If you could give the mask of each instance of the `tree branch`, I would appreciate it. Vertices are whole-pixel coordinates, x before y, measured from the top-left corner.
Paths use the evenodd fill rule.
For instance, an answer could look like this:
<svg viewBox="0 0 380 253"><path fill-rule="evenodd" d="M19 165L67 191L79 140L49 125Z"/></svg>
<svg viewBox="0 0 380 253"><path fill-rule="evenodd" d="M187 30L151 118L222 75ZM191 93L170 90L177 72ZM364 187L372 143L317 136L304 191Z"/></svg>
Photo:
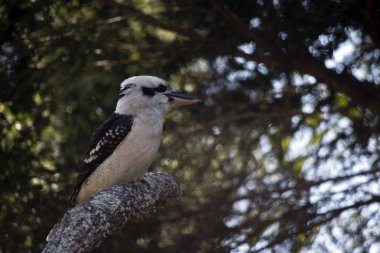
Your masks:
<svg viewBox="0 0 380 253"><path fill-rule="evenodd" d="M56 252L88 252L100 246L104 239L115 232L120 231L127 222L133 222L145 220L152 216L159 208L165 207L173 203L180 197L181 191L178 182L172 177L165 173L148 173L143 178L134 182L124 185L120 185L100 192L93 196L89 202L83 205L77 206L67 211L62 219L56 232L46 246L42 253Z"/></svg>
<svg viewBox="0 0 380 253"><path fill-rule="evenodd" d="M380 110L378 104L380 97L380 89L369 82L356 80L352 75L345 73L338 74L333 70L327 69L324 64L310 55L304 56L302 60L297 56L287 54L281 51L268 39L264 38L262 35L258 36L237 16L220 2L216 0L209 0L210 6L212 7L211 14L229 26L236 34L256 43L259 47L270 53L270 55L266 55L248 54L241 51L234 51L233 55L242 57L247 60L251 60L263 63L269 66L291 70L297 70L303 73L312 75L320 82L326 83L333 91L345 93L355 105L372 110L375 114L380 114ZM226 49L225 45L212 41L207 40L198 33L193 30L182 28L178 26L166 23L152 16L147 14L128 4L122 4L112 0L105 0L106 4L123 10L130 15L141 21L156 27L173 32L195 42L199 47L221 53L230 54L232 53Z"/></svg>
<svg viewBox="0 0 380 253"><path fill-rule="evenodd" d="M355 105L370 109L375 113L380 114L378 103L380 99L380 89L367 81L360 82L351 75L344 73L339 74L332 70L326 68L322 62L309 55L302 58L292 55L287 54L281 51L269 40L263 37L262 35L258 36L240 19L220 2L216 0L209 0L210 5L214 8L212 14L221 20L226 24L234 31L236 35L244 37L248 40L255 42L258 46L271 53L267 56L261 56L239 52L239 56L249 60L258 61L273 67L282 68L290 70L295 70L312 75L320 82L324 83L337 92L341 92L347 94Z"/></svg>
<svg viewBox="0 0 380 253"><path fill-rule="evenodd" d="M171 31L177 34L185 37L200 40L204 39L202 37L202 36L193 30L183 28L173 25L164 22L158 19L139 10L133 6L124 3L120 3L113 0L104 0L105 3L115 7L124 11L137 19L153 26L156 27L169 31Z"/></svg>

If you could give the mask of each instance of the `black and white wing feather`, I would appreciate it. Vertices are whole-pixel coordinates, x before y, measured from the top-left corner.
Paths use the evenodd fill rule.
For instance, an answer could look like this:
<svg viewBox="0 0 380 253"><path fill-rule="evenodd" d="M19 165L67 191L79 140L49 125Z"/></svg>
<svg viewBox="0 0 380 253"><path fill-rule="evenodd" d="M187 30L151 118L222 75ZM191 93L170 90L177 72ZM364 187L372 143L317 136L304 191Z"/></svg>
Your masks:
<svg viewBox="0 0 380 253"><path fill-rule="evenodd" d="M132 128L133 122L133 116L113 113L106 122L105 122L95 131L87 148L84 158L84 162L80 169L80 174L78 175L77 182L74 189L70 199L71 204L73 204L80 190L82 185L95 169L105 160L111 155L116 148L128 134Z"/></svg>

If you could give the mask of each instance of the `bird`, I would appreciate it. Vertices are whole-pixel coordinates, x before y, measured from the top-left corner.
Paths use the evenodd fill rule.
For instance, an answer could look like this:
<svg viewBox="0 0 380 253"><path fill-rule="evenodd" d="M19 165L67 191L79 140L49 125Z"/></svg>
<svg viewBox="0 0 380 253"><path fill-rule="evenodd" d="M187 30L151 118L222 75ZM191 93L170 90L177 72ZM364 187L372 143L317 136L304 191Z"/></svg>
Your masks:
<svg viewBox="0 0 380 253"><path fill-rule="evenodd" d="M130 182L142 177L150 167L159 148L161 142L164 119L164 115L167 110L174 106L181 106L190 105L199 102L199 99L184 93L175 92L170 86L168 82L158 77L145 75L131 77L125 80L121 83L115 110L106 121L97 128L93 134L86 150L84 157L76 183L70 198L70 202L72 206L86 203L94 194L104 189L117 185Z"/></svg>
<svg viewBox="0 0 380 253"><path fill-rule="evenodd" d="M172 107L190 105L201 101L199 99L184 93L175 92L170 86L168 82L158 77L145 75L129 77L121 83L115 110L106 121L95 130L87 147L77 180L70 198L70 207L85 204L96 193L116 185L130 182L142 177L150 167L158 150L161 140L165 112ZM49 232L46 241L51 241L59 227L61 221L57 222Z"/></svg>

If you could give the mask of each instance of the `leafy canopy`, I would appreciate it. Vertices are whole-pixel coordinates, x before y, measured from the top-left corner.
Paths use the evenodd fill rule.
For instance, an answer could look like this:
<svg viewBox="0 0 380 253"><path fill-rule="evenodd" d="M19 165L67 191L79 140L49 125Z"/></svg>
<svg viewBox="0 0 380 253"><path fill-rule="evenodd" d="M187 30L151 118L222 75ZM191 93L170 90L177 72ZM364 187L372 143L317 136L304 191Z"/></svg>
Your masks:
<svg viewBox="0 0 380 253"><path fill-rule="evenodd" d="M202 97L204 104L171 111L167 117L163 142L152 170L164 170L177 177L185 191L179 205L160 213L154 219L138 224L129 224L125 230L107 241L97 252L157 252L266 252L333 251L336 247L348 252L375 250L379 235L379 136L380 30L378 1L280 1L229 1L129 0L79 1L16 1L3 1L0 5L0 79L2 86L0 93L0 161L2 168L0 175L0 235L1 252L39 252L43 247L46 234L68 206L68 200L86 144L93 130L114 110L119 82L130 76L141 74L157 75L170 81L173 87Z"/></svg>

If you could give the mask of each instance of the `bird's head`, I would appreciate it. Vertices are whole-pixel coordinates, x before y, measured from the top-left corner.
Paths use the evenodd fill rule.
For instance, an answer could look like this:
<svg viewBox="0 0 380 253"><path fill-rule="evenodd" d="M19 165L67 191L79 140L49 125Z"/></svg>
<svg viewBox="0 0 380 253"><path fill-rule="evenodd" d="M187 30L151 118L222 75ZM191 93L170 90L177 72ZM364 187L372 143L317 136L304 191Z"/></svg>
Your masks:
<svg viewBox="0 0 380 253"><path fill-rule="evenodd" d="M163 113L172 105L190 105L199 102L200 100L187 94L174 92L173 90L166 81L158 77L142 75L143 76L133 76L123 81L120 86L119 97L115 112L122 114L135 114L142 110L158 110Z"/></svg>

